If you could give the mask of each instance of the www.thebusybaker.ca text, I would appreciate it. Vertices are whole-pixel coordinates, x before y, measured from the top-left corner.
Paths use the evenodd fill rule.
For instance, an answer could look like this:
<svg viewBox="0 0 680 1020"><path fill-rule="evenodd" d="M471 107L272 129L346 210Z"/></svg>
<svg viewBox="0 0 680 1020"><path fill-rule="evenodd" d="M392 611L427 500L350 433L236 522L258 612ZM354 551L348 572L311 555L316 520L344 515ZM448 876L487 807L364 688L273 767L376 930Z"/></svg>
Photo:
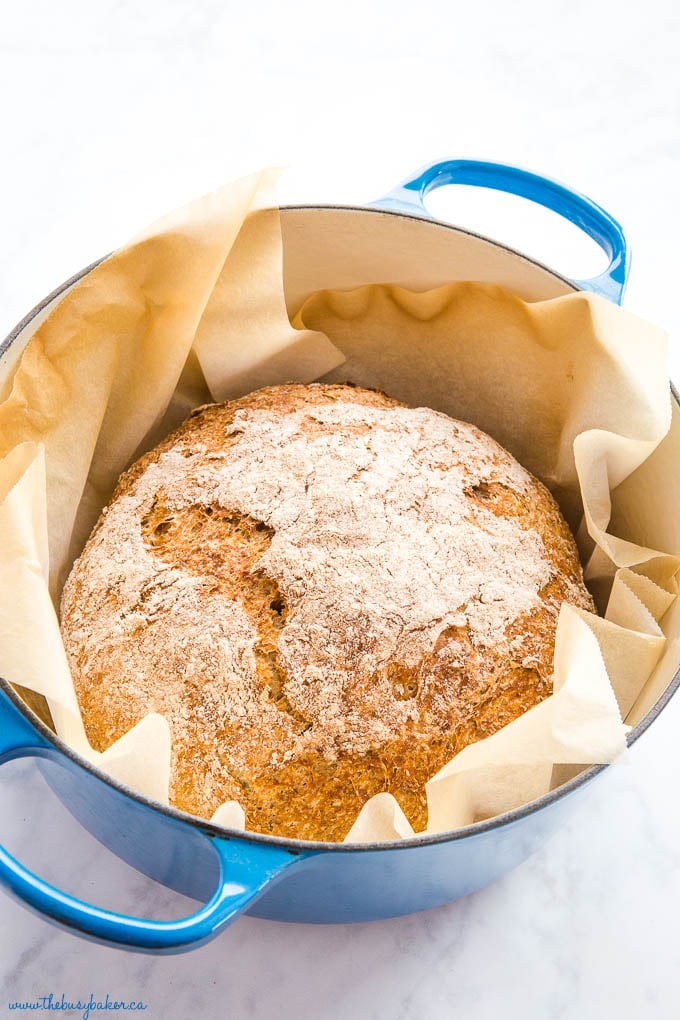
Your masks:
<svg viewBox="0 0 680 1020"><path fill-rule="evenodd" d="M83 1020L87 1020L93 1012L131 1011L142 1011L148 1008L147 1004L141 1001L112 999L107 992L105 1000L97 999L92 993L87 1000L68 1000L63 992L59 999L52 992L47 995L39 996L34 1000L25 1002L17 1001L8 1003L9 1009L19 1011L76 1011L80 1013Z"/></svg>

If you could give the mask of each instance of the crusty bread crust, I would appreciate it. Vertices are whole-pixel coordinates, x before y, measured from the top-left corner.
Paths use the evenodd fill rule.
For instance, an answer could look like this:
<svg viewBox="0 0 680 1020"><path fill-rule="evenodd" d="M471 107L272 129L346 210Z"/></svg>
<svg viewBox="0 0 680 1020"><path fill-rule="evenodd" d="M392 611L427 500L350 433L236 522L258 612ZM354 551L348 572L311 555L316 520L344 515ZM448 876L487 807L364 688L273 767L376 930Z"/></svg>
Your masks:
<svg viewBox="0 0 680 1020"><path fill-rule="evenodd" d="M62 597L62 631L88 737L102 751L151 710L166 715L173 735L171 804L205 818L227 799L242 803L250 830L308 839L342 840L366 799L384 790L394 794L417 832L426 825L425 782L462 748L507 724L550 694L555 628L563 600L593 611L572 537L551 494L488 435L429 409L410 409L381 393L347 386L293 384L263 389L237 401L198 409L182 426L125 472L69 578Z"/></svg>

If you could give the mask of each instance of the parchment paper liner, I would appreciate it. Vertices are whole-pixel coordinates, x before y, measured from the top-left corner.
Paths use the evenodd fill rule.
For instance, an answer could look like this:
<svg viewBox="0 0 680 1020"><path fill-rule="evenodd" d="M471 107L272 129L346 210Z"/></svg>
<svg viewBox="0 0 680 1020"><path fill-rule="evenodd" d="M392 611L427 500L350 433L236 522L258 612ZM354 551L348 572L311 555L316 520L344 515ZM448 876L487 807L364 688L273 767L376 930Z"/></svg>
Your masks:
<svg viewBox="0 0 680 1020"><path fill-rule="evenodd" d="M85 758L139 791L167 804L171 745L167 721L150 714L102 754L87 743L54 612L63 581L122 470L201 403L241 395L260 386L284 381L345 380L377 387L411 404L425 404L474 423L494 436L553 489L573 527L584 517L579 536L588 559L586 574L607 612L604 619L564 605L558 625L553 695L498 733L463 750L427 784L430 832L443 831L506 811L549 790L558 766L610 762L625 751L624 717L644 687L667 643L659 622L677 594L678 558L609 535L610 491L644 462L667 432L670 422L664 335L650 325L598 298L580 294L529 305L500 288L460 282L420 294L383 284L309 297L291 325L284 304L279 216L271 192L276 173L267 171L225 187L160 221L90 273L61 302L35 333L0 394L0 591L0 676L46 699L57 733ZM385 792L364 805L347 840L392 839L413 834L395 799ZM214 821L243 828L243 810L233 801L217 809Z"/></svg>

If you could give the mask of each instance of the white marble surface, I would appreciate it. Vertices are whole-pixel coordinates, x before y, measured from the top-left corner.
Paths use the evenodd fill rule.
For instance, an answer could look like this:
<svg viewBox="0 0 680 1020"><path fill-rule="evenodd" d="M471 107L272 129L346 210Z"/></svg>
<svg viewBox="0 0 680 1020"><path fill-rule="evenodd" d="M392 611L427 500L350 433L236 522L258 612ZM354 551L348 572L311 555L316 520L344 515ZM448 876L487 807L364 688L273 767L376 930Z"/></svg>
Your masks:
<svg viewBox="0 0 680 1020"><path fill-rule="evenodd" d="M635 254L627 305L678 335L677 243L680 167L678 54L680 21L675 2L550 4L540 0L457 5L445 0L410 6L398 0L324 5L312 2L227 4L214 0L98 0L29 0L0 6L0 225L0 335L60 280L118 244L153 216L232 177L270 163L289 163L282 200L358 202L375 197L426 160L463 155L515 162L559 177L604 203L626 226ZM616 769L545 849L505 879L467 899L421 915L366 925L313 928L242 919L212 944L186 956L161 959L109 950L62 935L0 894L0 1016L10 1015L8 1002L53 993L144 999L147 1018L371 1018L496 1020L499 1016L589 1020L680 1016L680 818L679 697L635 747L630 766ZM30 865L85 898L150 916L176 916L193 905L141 878L100 848L45 791L30 762L3 766L0 778L0 838ZM597 265L590 248L538 213L525 218L507 201L456 192L432 200L439 213L508 241L578 277ZM680 360L674 347L672 375L680 381Z"/></svg>

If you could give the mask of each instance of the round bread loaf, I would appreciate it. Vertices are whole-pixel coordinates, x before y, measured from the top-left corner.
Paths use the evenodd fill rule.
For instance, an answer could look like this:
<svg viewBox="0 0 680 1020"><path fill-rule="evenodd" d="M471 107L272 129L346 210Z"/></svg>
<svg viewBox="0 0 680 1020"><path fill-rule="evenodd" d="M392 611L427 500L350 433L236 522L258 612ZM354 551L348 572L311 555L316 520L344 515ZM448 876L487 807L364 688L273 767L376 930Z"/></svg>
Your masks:
<svg viewBox="0 0 680 1020"><path fill-rule="evenodd" d="M392 792L417 831L426 826L425 782L466 745L493 733L550 694L554 640L559 607L563 600L593 611L572 536L551 494L488 435L429 408L410 408L378 392L340 385L288 385L266 388L236 401L199 408L181 427L126 471L64 587L62 606L63 636L88 736L94 748L102 751L150 711L164 714L172 732L171 804L207 819L224 800L240 801L250 830L314 840L342 840L363 804L375 793Z"/></svg>

